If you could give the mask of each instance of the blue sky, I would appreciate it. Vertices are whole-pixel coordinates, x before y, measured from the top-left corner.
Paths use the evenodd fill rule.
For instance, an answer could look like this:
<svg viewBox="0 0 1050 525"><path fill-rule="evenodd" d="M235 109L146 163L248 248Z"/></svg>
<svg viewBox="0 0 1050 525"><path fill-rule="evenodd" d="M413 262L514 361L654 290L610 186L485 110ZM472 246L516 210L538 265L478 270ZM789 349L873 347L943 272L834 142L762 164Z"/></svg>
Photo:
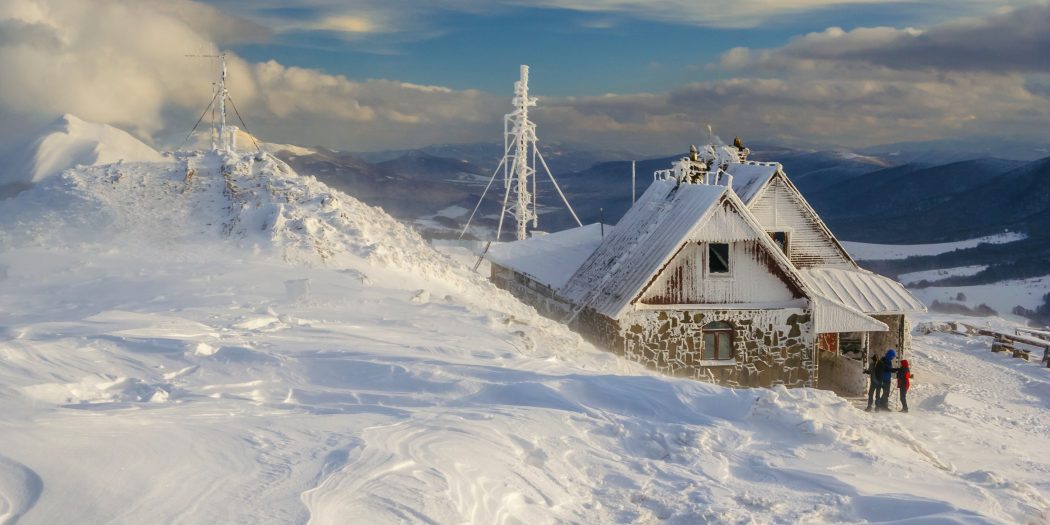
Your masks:
<svg viewBox="0 0 1050 525"><path fill-rule="evenodd" d="M228 53L231 89L252 130L264 140L353 151L417 147L429 144L498 141L519 64L530 64L532 93L541 99L533 115L544 138L652 154L676 151L706 138L709 124L719 134L788 145L853 148L906 141L1046 142L1050 128L1050 3L1046 0L736 0L728 3L709 0L298 0L5 0L0 6L0 142L8 142L63 113L119 126L157 144L184 135L210 99L216 65L184 57L187 53Z"/></svg>
<svg viewBox="0 0 1050 525"><path fill-rule="evenodd" d="M258 61L274 59L284 64L315 68L354 79L395 78L415 83L440 85L458 89L476 88L495 93L507 92L521 62L532 66L536 88L555 96L579 96L664 90L687 83L726 77L730 73L707 67L732 47L775 48L795 37L834 26L848 30L866 26L907 26L943 22L946 11L927 4L875 3L817 8L764 21L754 27L736 28L676 21L652 20L629 13L582 12L570 9L519 7L506 7L477 13L449 10L428 14L425 28L410 27L402 31L353 34L324 29L293 29L278 33L265 42L240 44L232 47L243 56ZM264 24L273 17L299 20L304 27L324 18L328 8L297 6L262 10L256 17Z"/></svg>

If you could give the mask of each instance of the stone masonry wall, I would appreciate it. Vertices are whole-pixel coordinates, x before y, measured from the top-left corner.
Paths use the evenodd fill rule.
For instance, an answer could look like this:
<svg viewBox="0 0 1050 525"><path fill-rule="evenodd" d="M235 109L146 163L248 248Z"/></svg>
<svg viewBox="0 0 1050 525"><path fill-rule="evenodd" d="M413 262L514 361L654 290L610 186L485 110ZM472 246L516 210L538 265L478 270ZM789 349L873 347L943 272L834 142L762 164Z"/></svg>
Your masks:
<svg viewBox="0 0 1050 525"><path fill-rule="evenodd" d="M875 354L882 356L890 348L896 349L897 359L907 359L907 353L910 349L910 329L907 317L903 315L875 315L874 318L888 325L888 330L884 332L871 332L869 338L869 356Z"/></svg>
<svg viewBox="0 0 1050 525"><path fill-rule="evenodd" d="M667 374L738 387L765 387L782 384L791 387L816 386L817 368L812 318L808 310L799 309L767 310L641 310L629 313L618 322L585 307L576 316L569 327L593 344ZM493 264L491 278L495 285L511 293L546 317L562 320L572 312L572 306L557 296L553 289L509 269ZM714 321L726 321L733 326L734 359L726 362L701 361L702 326Z"/></svg>
<svg viewBox="0 0 1050 525"><path fill-rule="evenodd" d="M492 268L490 280L499 288L506 290L523 302L534 307L542 315L552 319L561 320L571 312L571 305L563 301L558 297L553 288L535 281L520 273L492 264Z"/></svg>
<svg viewBox="0 0 1050 525"><path fill-rule="evenodd" d="M629 313L621 321L623 345L622 354L651 368L668 374L739 387L766 387L780 384L792 387L815 386L817 369L812 319L808 311L800 309L777 310L645 310ZM734 359L726 363L701 360L702 326L714 321L725 321L733 326Z"/></svg>

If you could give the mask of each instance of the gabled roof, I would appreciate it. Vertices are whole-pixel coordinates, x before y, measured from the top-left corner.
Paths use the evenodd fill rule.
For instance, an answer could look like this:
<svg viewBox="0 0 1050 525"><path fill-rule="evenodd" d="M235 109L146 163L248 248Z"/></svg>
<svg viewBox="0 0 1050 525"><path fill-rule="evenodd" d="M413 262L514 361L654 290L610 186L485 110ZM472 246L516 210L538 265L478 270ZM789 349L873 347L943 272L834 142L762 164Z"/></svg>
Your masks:
<svg viewBox="0 0 1050 525"><path fill-rule="evenodd" d="M784 186L797 200L803 214L812 218L814 225L819 232L829 240L834 248L843 258L845 265L855 268L860 267L838 240L827 225L782 169L777 169L766 178L762 184L754 189L750 199L745 201L751 211L755 211L755 205L763 193L778 179L782 181ZM734 187L737 185L734 179Z"/></svg>
<svg viewBox="0 0 1050 525"><path fill-rule="evenodd" d="M485 258L497 264L527 275L534 280L557 289L565 285L571 276L602 242L602 225L596 223L510 243L493 244ZM604 224L605 235L611 235L614 227Z"/></svg>
<svg viewBox="0 0 1050 525"><path fill-rule="evenodd" d="M734 237L741 239L756 239L772 256L788 281L806 294L810 295L805 282L796 272L787 258L776 246L734 193L724 186L700 184L677 184L672 180L659 180L654 182L617 225L615 230L580 267L558 294L580 307L589 307L602 314L614 319L620 318L651 281L674 256L692 232L706 224L720 203L732 208L743 220L745 231L724 232L720 241L727 241Z"/></svg>
<svg viewBox="0 0 1050 525"><path fill-rule="evenodd" d="M588 306L612 318L617 318L646 284L677 250L688 234L726 192L727 187L714 185L678 184L669 180L656 180L621 219L614 230L579 268L560 291L560 295L581 307Z"/></svg>
<svg viewBox="0 0 1050 525"><path fill-rule="evenodd" d="M802 269L801 274L814 290L821 294L869 315L917 313L926 312L926 307L899 283L886 277L864 270L853 270L825 267Z"/></svg>
<svg viewBox="0 0 1050 525"><path fill-rule="evenodd" d="M783 170L781 164L774 162L759 162L749 161L744 163L730 163L724 170L733 177L732 184L734 191L743 202L749 205L776 173Z"/></svg>

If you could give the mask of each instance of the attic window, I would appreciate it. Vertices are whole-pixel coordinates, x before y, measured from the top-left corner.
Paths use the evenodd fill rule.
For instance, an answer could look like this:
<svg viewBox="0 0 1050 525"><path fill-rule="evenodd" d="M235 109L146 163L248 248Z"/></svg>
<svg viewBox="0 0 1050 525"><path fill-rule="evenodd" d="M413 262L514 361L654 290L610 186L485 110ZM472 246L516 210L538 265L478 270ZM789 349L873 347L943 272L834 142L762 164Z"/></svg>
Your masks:
<svg viewBox="0 0 1050 525"><path fill-rule="evenodd" d="M726 322L718 321L707 324L702 328L703 338L702 354L701 359L706 360L728 360L733 359L733 333L732 326Z"/></svg>
<svg viewBox="0 0 1050 525"><path fill-rule="evenodd" d="M788 254L788 250L789 240L788 232L784 231L773 231L768 233L774 242L780 249L783 253Z"/></svg>
<svg viewBox="0 0 1050 525"><path fill-rule="evenodd" d="M708 273L713 274L727 274L730 272L729 253L729 245L725 243L708 243Z"/></svg>

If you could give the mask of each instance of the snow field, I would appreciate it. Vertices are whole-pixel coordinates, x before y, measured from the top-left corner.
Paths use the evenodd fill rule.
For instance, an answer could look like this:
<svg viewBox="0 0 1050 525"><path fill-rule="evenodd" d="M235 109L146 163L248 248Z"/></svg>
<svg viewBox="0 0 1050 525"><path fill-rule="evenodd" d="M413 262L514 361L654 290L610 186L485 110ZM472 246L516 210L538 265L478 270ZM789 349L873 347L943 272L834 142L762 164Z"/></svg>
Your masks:
<svg viewBox="0 0 1050 525"><path fill-rule="evenodd" d="M1050 375L1036 365L990 353L987 341L946 334L916 337L911 414L869 414L828 392L786 388L738 390L657 375L595 348L427 246L420 237L380 212L271 160L182 157L172 166L142 164L73 170L0 206L0 266L7 268L0 296L0 523L110 522L115 523L931 523L1041 523L1048 518ZM188 188L180 161L198 169Z"/></svg>
<svg viewBox="0 0 1050 525"><path fill-rule="evenodd" d="M900 282L906 286L913 285L925 280L929 282L934 282L951 277L958 277L973 276L989 267L986 265L971 265L965 266L939 269L905 273L898 276Z"/></svg>
<svg viewBox="0 0 1050 525"><path fill-rule="evenodd" d="M958 286L935 286L919 289L909 289L913 294L929 306L935 300L942 302L956 302L964 304L972 308L985 303L995 310L1001 317L1015 321L1023 326L1026 320L1011 313L1015 305L1034 310L1043 303L1043 297L1050 292L1050 275L1032 278L1012 280L986 285ZM983 318L971 317L962 321L972 325L984 324ZM959 293L965 294L965 301L955 301Z"/></svg>
<svg viewBox="0 0 1050 525"><path fill-rule="evenodd" d="M936 255L962 249L973 248L983 243L994 244L1004 244L1024 239L1026 235L1013 232L1006 232L999 234L962 241L944 243L905 245L889 245L846 241L840 242L855 260L888 260L903 259L918 256Z"/></svg>

